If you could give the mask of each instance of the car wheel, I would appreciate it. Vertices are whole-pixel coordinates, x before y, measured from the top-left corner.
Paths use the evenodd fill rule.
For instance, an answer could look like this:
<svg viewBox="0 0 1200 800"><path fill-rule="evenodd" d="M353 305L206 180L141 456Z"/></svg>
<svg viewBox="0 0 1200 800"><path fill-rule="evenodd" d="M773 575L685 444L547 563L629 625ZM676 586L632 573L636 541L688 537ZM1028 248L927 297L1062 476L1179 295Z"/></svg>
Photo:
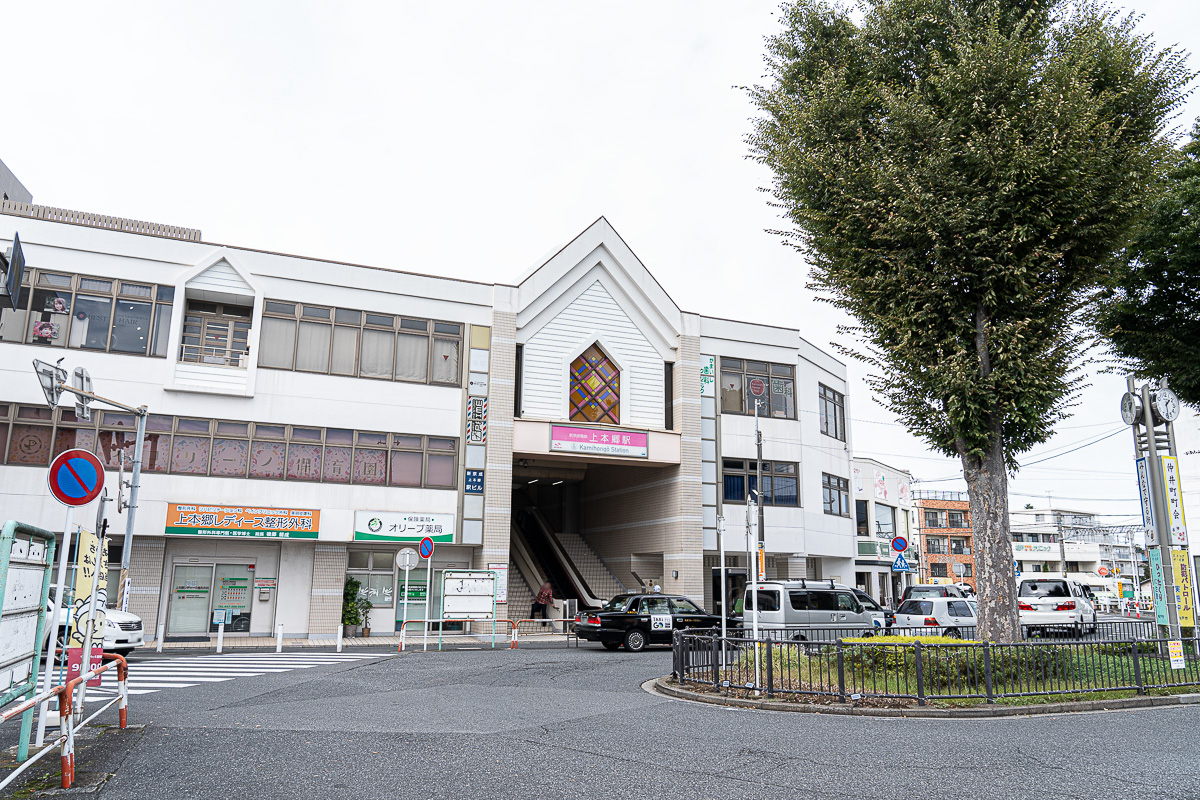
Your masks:
<svg viewBox="0 0 1200 800"><path fill-rule="evenodd" d="M602 642L603 647L608 650L613 651L619 649L621 643L613 642L609 642L605 641L607 642Z"/></svg>
<svg viewBox="0 0 1200 800"><path fill-rule="evenodd" d="M946 638L956 639L960 638L960 631L956 628L947 628L942 635Z"/></svg>
<svg viewBox="0 0 1200 800"><path fill-rule="evenodd" d="M631 652L639 652L645 649L647 642L645 633L639 629L634 628L628 631L624 639L624 645L627 650Z"/></svg>

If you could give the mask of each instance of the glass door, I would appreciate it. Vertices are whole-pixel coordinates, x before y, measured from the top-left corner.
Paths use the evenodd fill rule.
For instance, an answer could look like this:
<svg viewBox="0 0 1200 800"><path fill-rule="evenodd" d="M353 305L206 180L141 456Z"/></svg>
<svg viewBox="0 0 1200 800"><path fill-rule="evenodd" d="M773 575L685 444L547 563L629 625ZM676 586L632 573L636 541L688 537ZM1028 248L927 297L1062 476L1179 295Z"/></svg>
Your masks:
<svg viewBox="0 0 1200 800"><path fill-rule="evenodd" d="M223 609L229 611L230 620L225 627L226 632L250 632L250 612L251 571L249 566L244 564L216 564L215 569L215 591L213 609ZM217 625L210 622L209 632L217 632Z"/></svg>
<svg viewBox="0 0 1200 800"><path fill-rule="evenodd" d="M176 635L189 634L205 634L208 630L209 611L212 592L213 566L179 565L174 567L167 629L167 633Z"/></svg>

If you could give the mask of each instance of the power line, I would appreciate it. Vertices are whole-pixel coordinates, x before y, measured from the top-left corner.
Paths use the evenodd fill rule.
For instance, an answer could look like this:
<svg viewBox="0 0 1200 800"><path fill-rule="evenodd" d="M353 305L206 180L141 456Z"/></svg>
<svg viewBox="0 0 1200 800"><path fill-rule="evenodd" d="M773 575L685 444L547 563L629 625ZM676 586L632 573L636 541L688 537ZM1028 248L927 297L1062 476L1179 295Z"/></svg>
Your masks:
<svg viewBox="0 0 1200 800"><path fill-rule="evenodd" d="M1027 463L1021 466L1030 466L1069 454L1101 442L1113 437L1125 431L1125 426L1122 427L1093 441L1082 444L1077 447Z"/></svg>

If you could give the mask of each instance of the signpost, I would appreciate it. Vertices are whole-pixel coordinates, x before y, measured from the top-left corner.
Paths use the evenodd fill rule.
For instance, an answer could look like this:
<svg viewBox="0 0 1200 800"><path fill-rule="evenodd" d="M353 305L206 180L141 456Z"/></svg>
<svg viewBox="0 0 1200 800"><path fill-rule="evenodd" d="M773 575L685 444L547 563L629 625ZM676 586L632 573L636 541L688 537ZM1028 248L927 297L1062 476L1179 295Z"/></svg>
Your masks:
<svg viewBox="0 0 1200 800"><path fill-rule="evenodd" d="M896 535L891 540L891 546L892 550L898 553L902 553L908 548L908 540L902 535Z"/></svg>
<svg viewBox="0 0 1200 800"><path fill-rule="evenodd" d="M402 637L405 627L404 623L407 621L407 610L409 595L409 573L419 562L417 551L407 547L400 550L397 556L397 561L398 565L404 572L405 579L404 584L404 589L402 601L403 605L401 631Z"/></svg>
<svg viewBox="0 0 1200 800"><path fill-rule="evenodd" d="M423 651L427 651L428 645L431 594L433 589L432 578L432 556L434 552L434 543L431 537L426 537L419 543L419 555L427 561L427 567L425 607L423 628L424 632ZM439 634L441 628L439 624Z"/></svg>
<svg viewBox="0 0 1200 800"><path fill-rule="evenodd" d="M898 553L893 563L891 568L893 572L905 572L903 573L911 572L911 568L910 566L904 557L903 553Z"/></svg>

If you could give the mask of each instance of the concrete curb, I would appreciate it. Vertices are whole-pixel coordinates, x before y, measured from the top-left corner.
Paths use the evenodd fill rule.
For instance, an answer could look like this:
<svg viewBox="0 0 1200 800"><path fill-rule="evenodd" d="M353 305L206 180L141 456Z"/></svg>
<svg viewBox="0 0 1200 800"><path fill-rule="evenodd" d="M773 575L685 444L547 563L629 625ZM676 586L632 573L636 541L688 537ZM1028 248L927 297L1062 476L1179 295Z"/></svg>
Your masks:
<svg viewBox="0 0 1200 800"><path fill-rule="evenodd" d="M922 707L888 708L855 707L847 704L806 704L769 699L755 700L737 698L692 691L670 683L669 676L653 680L654 690L670 697L713 705L752 709L848 716L955 719L984 719L1006 717L1120 710L1185 705L1200 703L1200 694L1189 694L1078 701L1019 706L994 705L968 708L938 708Z"/></svg>

